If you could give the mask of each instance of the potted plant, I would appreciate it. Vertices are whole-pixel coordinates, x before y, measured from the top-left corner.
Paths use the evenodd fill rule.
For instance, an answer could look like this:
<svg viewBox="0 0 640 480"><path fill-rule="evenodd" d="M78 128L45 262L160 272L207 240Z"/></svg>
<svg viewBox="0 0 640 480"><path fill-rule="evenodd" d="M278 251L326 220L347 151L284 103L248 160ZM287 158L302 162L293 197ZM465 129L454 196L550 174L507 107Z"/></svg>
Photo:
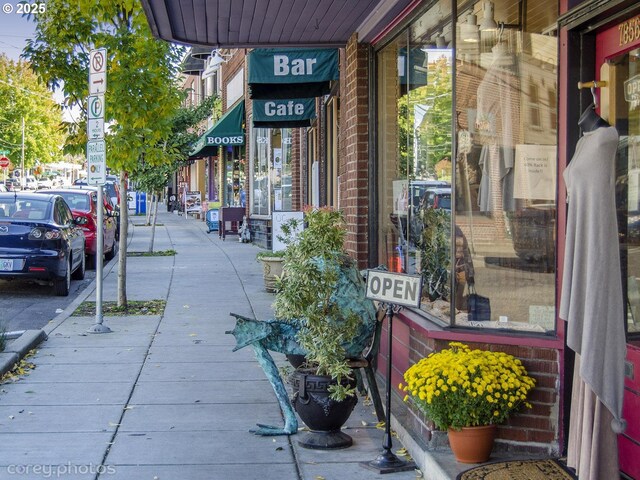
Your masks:
<svg viewBox="0 0 640 480"><path fill-rule="evenodd" d="M274 252L270 251L263 251L258 253L256 257L263 265L263 278L266 291L272 293L276 291L276 279L281 276L283 271L284 251L278 251Z"/></svg>
<svg viewBox="0 0 640 480"><path fill-rule="evenodd" d="M450 348L431 354L409 368L404 374L405 385L401 386L407 394L405 401L410 399L439 429L448 430L449 442L457 460L463 463L480 463L488 460L492 449L496 426L506 421L511 415L522 407L532 408L526 400L536 381L529 376L520 361L511 355L501 352L471 350L467 345L457 342L450 342ZM467 448L464 443L469 436L472 444ZM481 444L481 448L477 452L471 451Z"/></svg>
<svg viewBox="0 0 640 480"><path fill-rule="evenodd" d="M301 418L316 435L306 435L299 443L308 448L341 448L351 445L351 438L339 430L356 404L355 388L356 383L347 359L360 355L373 334L376 320L374 304L365 298L364 282L353 260L346 255L343 245L346 229L342 213L329 208L305 210L305 229L284 241L286 245L283 266L285 274L277 280L277 290L274 308L276 319L297 323L296 340L305 353L305 362L292 376L294 391L293 405ZM293 220L282 228L285 234L296 229L298 221Z"/></svg>

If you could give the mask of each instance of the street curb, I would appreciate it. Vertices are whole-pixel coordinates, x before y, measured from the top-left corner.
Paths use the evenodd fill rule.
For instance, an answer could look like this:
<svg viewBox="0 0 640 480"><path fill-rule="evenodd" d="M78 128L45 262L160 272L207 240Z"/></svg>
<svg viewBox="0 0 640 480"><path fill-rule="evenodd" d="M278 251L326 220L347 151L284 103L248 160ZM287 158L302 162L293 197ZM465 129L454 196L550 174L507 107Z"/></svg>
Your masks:
<svg viewBox="0 0 640 480"><path fill-rule="evenodd" d="M13 368L16 363L20 361L27 353L38 345L48 337L43 330L27 330L23 332L21 336L8 343L4 351L0 355L0 376L2 376Z"/></svg>

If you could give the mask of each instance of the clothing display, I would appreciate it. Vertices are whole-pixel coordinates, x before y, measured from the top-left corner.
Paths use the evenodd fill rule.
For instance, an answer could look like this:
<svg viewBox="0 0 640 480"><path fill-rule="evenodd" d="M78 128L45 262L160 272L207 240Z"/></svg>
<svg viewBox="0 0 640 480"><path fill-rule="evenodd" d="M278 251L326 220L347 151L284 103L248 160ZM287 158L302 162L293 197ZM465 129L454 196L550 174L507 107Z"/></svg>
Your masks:
<svg viewBox="0 0 640 480"><path fill-rule="evenodd" d="M597 447L601 441L616 442L616 437L610 430L619 431L623 430L622 410L624 379L625 338L623 301L615 197L615 157L618 144L618 134L615 128L606 126L585 132L578 142L574 156L564 172L568 204L564 267L559 317L567 321L567 346L577 353L575 375L586 385L574 387L570 425L569 448L572 467L583 470L578 472L581 479L617 477L617 461L601 461L587 458L605 451ZM590 473L589 461L609 469L609 476L597 471ZM595 414L602 410L594 407L600 401L612 415ZM609 433L604 437L600 433L605 431Z"/></svg>
<svg viewBox="0 0 640 480"><path fill-rule="evenodd" d="M506 52L506 45L501 43L495 46L493 50L494 58L478 88L477 95L477 109L475 126L482 145L479 162L482 174L479 190L478 204L481 212L512 211L516 208L513 192L514 149L517 139L519 125L520 91L519 80L515 72L514 57Z"/></svg>

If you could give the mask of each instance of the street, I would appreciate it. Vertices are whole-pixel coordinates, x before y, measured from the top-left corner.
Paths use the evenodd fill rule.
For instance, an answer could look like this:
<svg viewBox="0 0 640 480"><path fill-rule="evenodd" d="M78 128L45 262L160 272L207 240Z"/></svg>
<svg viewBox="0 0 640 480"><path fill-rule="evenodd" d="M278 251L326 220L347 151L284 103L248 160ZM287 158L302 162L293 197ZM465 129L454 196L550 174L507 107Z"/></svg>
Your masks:
<svg viewBox="0 0 640 480"><path fill-rule="evenodd" d="M39 284L25 280L16 280L12 281L0 280L0 329L6 332L30 329L40 329L75 300L78 295L95 279L95 270L87 269L84 280L72 280L69 296L63 297L55 295L52 286Z"/></svg>

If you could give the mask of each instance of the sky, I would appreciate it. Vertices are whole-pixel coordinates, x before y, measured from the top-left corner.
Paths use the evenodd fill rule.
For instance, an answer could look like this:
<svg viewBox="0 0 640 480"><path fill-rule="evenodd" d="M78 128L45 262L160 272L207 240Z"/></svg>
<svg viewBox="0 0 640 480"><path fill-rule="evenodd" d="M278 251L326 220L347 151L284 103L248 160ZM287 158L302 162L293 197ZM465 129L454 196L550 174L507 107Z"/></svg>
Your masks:
<svg viewBox="0 0 640 480"><path fill-rule="evenodd" d="M35 23L14 12L10 13L3 12L8 4L14 11L17 0L14 2L10 1L3 4L3 11L0 15L0 52L4 53L11 59L17 61L22 50L25 47L27 38L31 38L35 30Z"/></svg>

